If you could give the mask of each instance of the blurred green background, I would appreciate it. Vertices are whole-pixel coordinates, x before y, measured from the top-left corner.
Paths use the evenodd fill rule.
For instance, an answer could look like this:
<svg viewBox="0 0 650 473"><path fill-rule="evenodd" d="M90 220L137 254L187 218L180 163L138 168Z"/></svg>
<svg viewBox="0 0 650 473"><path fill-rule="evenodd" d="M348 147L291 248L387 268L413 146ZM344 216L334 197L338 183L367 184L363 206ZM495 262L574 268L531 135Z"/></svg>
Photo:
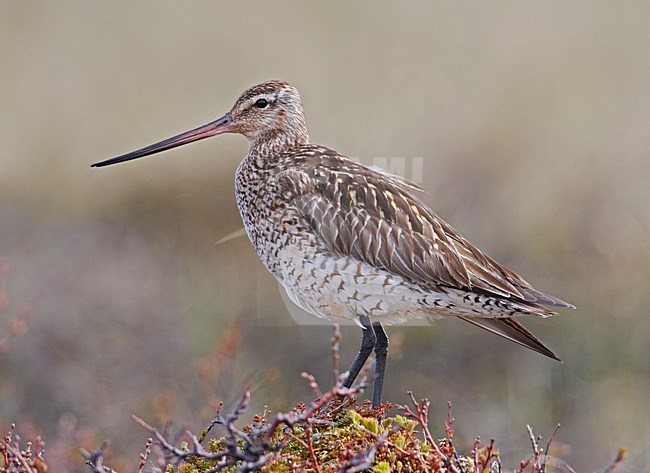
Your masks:
<svg viewBox="0 0 650 473"><path fill-rule="evenodd" d="M312 396L300 373L309 370L326 386L331 382L330 326L297 324L289 314L274 280L266 273L246 238L214 243L241 227L234 199L233 175L248 146L242 137L227 135L143 160L104 169L91 169L89 165L202 124L222 115L246 87L274 77L292 82L302 93L312 140L371 164L376 157L423 158L424 199L469 240L540 288L579 307L553 319L523 321L566 361L561 365L458 321L440 321L429 327L390 327L392 344L385 398L405 404L407 388L432 400L431 428L440 435L448 401L453 403L459 445L470 445L475 435L495 439L509 469L530 452L525 425L548 438L556 423L562 423L554 452L580 472L605 467L621 445L629 448L628 471L650 471L650 330L648 321L650 261L650 2L340 2L2 1L0 9L0 263L6 264L6 304L0 303L0 334L22 333L20 312L27 303L29 331L13 338L0 356L0 419L3 426L16 420L25 433L43 433L53 471L80 471L84 468L76 446L97 447L105 437L113 441L107 463L133 472L147 435L128 418L134 412L152 421L205 425L219 399L231 406L248 384L254 390L250 416L265 404L276 412ZM341 363L347 366L358 348L359 328L344 326Z"/></svg>

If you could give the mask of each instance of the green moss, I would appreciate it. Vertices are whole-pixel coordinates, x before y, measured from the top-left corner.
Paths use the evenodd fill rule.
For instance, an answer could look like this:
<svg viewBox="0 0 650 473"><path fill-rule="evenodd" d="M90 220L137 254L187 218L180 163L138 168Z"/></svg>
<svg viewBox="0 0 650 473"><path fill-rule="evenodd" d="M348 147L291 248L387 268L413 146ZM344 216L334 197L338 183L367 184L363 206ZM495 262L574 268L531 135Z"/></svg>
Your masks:
<svg viewBox="0 0 650 473"><path fill-rule="evenodd" d="M380 423L375 417L363 415L355 409L351 409L330 416L326 411L317 413L307 421L288 427L278 428L271 437L269 446L272 451L274 446L279 447L276 452L271 452L271 458L260 470L264 472L316 471L314 458L321 472L338 470L341 466L357 457L365 455L371 462L373 472L417 472L426 467L434 471L441 462L439 455L425 441L417 428L417 422L400 415L384 419ZM201 472L214 467L215 461L193 461L191 465L184 465L185 469L178 472ZM208 447L211 452L221 451L225 446L225 438L209 439ZM255 432L253 426L248 426L247 432ZM245 445L239 440L239 448L246 449Z"/></svg>
<svg viewBox="0 0 650 473"><path fill-rule="evenodd" d="M373 466L373 472L376 473L389 473L392 471L388 462L384 461L382 461Z"/></svg>

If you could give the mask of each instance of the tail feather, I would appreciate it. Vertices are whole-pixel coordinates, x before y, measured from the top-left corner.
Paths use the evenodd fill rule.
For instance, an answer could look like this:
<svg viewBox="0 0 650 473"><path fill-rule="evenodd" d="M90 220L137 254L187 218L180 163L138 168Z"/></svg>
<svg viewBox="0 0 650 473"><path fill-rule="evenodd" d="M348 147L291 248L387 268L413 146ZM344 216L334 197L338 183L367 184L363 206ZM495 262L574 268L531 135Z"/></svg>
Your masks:
<svg viewBox="0 0 650 473"><path fill-rule="evenodd" d="M575 309L575 306L560 299L550 295L537 290L531 287L524 287L518 286L517 288L522 294L525 301L544 305L556 307L565 308Z"/></svg>
<svg viewBox="0 0 650 473"><path fill-rule="evenodd" d="M472 324L491 332L551 358L561 362L559 358L537 338L513 317L499 318L473 317L457 316L461 319Z"/></svg>

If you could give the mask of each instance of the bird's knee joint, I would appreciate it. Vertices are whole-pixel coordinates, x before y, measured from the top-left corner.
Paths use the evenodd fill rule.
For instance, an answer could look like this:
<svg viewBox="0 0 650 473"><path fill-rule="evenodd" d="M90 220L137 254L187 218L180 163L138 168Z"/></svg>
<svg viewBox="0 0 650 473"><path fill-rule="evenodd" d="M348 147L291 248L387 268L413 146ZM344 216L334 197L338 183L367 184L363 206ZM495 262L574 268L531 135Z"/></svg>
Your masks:
<svg viewBox="0 0 650 473"><path fill-rule="evenodd" d="M381 344L383 345L376 344L374 350L376 355L379 356L383 356L387 355L388 351L388 345L386 344Z"/></svg>

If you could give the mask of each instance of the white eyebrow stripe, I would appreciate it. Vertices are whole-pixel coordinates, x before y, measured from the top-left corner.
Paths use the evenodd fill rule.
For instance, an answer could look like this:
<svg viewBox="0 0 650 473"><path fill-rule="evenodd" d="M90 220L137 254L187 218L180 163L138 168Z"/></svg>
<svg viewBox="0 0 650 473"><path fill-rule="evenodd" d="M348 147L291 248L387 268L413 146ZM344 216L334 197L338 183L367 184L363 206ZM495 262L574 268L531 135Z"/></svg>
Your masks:
<svg viewBox="0 0 650 473"><path fill-rule="evenodd" d="M269 93L265 94L259 94L252 97L251 98L249 102L249 106L251 106L255 104L258 100L263 99L267 101L268 102L274 102L277 100L278 96L277 94Z"/></svg>

